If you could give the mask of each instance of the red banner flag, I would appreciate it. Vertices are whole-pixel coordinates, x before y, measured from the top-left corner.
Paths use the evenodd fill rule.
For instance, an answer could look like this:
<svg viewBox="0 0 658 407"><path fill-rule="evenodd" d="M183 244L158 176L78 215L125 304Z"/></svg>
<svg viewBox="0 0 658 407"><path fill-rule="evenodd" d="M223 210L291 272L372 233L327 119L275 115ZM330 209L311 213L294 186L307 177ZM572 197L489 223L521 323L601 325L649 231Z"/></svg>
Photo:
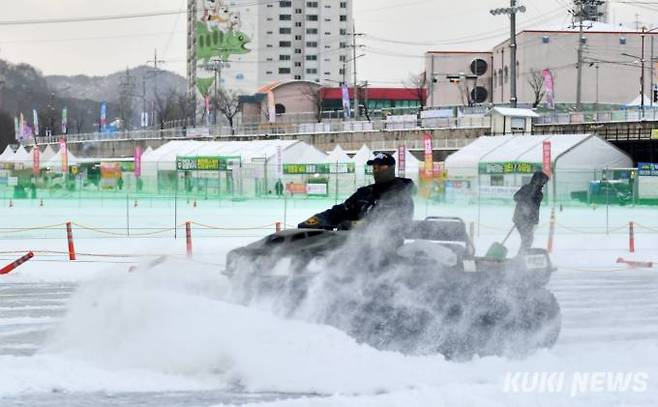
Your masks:
<svg viewBox="0 0 658 407"><path fill-rule="evenodd" d="M426 177L431 178L433 174L433 156L432 137L431 133L425 131L424 136L424 161L425 165L424 168Z"/></svg>
<svg viewBox="0 0 658 407"><path fill-rule="evenodd" d="M543 144L543 169L544 173L550 177L552 176L552 170L551 163L552 159L551 154L551 142L549 141L544 141Z"/></svg>
<svg viewBox="0 0 658 407"><path fill-rule="evenodd" d="M398 148L398 176L400 177L404 177L406 172L406 146L402 145L401 144Z"/></svg>
<svg viewBox="0 0 658 407"><path fill-rule="evenodd" d="M61 161L62 173L64 174L68 174L68 159L67 144L65 139L64 138L60 138L60 153Z"/></svg>
<svg viewBox="0 0 658 407"><path fill-rule="evenodd" d="M137 146L135 147L134 160L134 173L135 177L139 178L141 175L141 169L143 150L141 146Z"/></svg>
<svg viewBox="0 0 658 407"><path fill-rule="evenodd" d="M39 147L35 144L33 151L33 172L34 176L39 176L40 174L40 152Z"/></svg>

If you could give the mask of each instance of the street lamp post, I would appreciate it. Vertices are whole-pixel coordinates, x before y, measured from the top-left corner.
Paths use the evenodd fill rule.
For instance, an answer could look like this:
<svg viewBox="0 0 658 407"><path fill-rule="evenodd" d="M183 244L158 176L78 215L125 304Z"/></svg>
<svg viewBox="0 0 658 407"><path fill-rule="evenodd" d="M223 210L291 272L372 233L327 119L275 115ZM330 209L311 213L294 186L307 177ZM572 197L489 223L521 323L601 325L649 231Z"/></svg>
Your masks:
<svg viewBox="0 0 658 407"><path fill-rule="evenodd" d="M517 6L517 0L510 0L510 7L506 8L499 8L490 10L491 15L505 14L510 16L510 47L511 51L510 60L511 58L510 67L511 82L510 91L510 102L513 108L517 108L516 69L516 62L517 60L516 55L517 51L516 34L516 13L524 13L526 10L525 6Z"/></svg>

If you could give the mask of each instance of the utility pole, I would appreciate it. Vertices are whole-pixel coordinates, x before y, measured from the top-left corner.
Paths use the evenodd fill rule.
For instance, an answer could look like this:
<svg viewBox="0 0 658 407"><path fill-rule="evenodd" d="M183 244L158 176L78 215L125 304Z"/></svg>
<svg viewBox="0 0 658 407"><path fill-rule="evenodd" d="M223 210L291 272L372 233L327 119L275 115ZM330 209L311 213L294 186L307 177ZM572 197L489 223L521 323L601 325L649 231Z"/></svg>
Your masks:
<svg viewBox="0 0 658 407"><path fill-rule="evenodd" d="M576 110L580 111L582 107L582 76L583 54L584 37L583 32L584 4L585 0L576 0L576 4L579 8L575 13L576 18L577 16L579 27L578 45L577 54L577 78L576 101Z"/></svg>
<svg viewBox="0 0 658 407"><path fill-rule="evenodd" d="M357 70L357 61L356 63L357 55L357 47L356 40L357 36L362 36L365 34L356 32L354 22L353 24L352 40L353 56L353 83L354 101L354 105L353 109L355 113L354 114L354 119L359 121L359 104L358 93Z"/></svg>
<svg viewBox="0 0 658 407"><path fill-rule="evenodd" d="M510 102L512 107L516 108L518 99L517 98L517 65L516 67L517 61L516 22L516 13L524 13L526 10L525 6L518 6L516 0L510 0L510 8L499 8L490 10L491 15L498 15L502 14L509 15L510 21L510 48L511 52L510 59L510 74L511 78L510 95Z"/></svg>
<svg viewBox="0 0 658 407"><path fill-rule="evenodd" d="M643 26L641 36L641 71L642 69L641 76L641 93L640 91L641 99L641 119L644 119L645 115L645 56L645 33L646 27Z"/></svg>
<svg viewBox="0 0 658 407"><path fill-rule="evenodd" d="M154 66L154 79L153 77L154 83L154 98L157 98L158 88L158 64L161 63L165 63L165 61L163 60L159 60L157 56L157 49L155 49L154 52L154 59L152 60L148 60L147 63L150 64L152 63ZM155 108L153 112L152 111L153 117L153 124L155 125L156 121L155 112Z"/></svg>

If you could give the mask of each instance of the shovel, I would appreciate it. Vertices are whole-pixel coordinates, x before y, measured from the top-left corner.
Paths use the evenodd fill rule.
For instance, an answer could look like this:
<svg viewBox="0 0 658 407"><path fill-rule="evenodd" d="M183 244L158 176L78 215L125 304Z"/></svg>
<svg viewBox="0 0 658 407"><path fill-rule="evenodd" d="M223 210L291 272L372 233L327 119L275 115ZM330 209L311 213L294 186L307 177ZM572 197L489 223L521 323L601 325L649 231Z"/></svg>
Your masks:
<svg viewBox="0 0 658 407"><path fill-rule="evenodd" d="M514 224L501 243L497 242L494 242L487 251L485 256L488 258L492 258L498 260L503 260L506 258L508 251L504 245L507 240L510 236L516 227Z"/></svg>

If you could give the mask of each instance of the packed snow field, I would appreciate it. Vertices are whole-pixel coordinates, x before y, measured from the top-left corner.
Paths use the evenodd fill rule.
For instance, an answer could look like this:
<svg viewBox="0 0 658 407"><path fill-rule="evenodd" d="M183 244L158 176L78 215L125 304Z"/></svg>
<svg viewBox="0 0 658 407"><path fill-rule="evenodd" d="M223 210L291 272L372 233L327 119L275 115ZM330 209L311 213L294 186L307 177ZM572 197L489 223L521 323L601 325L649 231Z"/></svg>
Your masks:
<svg viewBox="0 0 658 407"><path fill-rule="evenodd" d="M617 257L658 262L658 219L653 208L565 208L558 212L553 262L558 268L549 285L562 308L562 331L556 347L538 352L522 360L488 357L461 363L447 361L440 355L417 357L379 351L357 342L337 329L279 317L265 309L248 308L225 301L228 284L222 272L227 251L272 232L277 221L295 224L331 204L323 201L284 201L200 202L196 208L182 200L175 209L171 202L142 203L135 208L122 202L47 202L43 208L23 201L0 209L0 257L3 266L31 249L37 256L0 280L0 406L88 406L132 405L173 406L428 406L658 406L658 269L632 269L616 263ZM475 223L478 254L506 234L512 207L432 205L418 200L416 218L438 215L458 216ZM193 220L193 258L186 258L184 228L179 228L175 240L172 225ZM68 262L64 222L72 220L78 261ZM549 209L543 208L535 246L546 247ZM636 222L636 254L628 254L628 221ZM513 255L519 243L515 233L507 245Z"/></svg>

